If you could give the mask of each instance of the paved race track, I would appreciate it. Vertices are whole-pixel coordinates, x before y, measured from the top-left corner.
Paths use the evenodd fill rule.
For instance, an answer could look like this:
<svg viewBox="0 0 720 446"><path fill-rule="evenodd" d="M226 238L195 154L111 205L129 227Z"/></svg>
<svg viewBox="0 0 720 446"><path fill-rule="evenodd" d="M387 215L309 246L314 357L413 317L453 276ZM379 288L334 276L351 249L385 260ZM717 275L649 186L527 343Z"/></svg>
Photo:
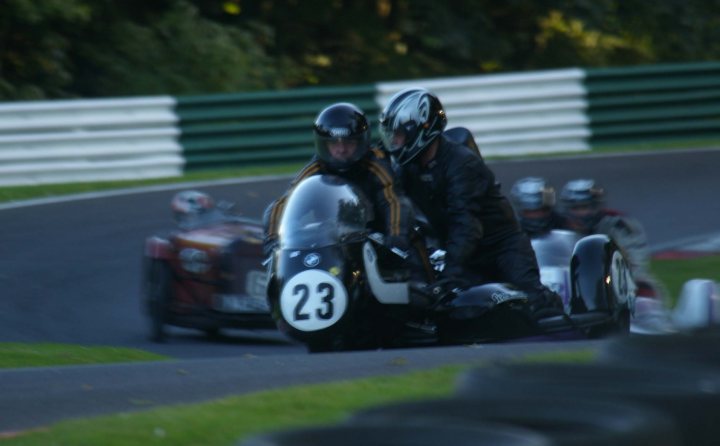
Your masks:
<svg viewBox="0 0 720 446"><path fill-rule="evenodd" d="M146 324L139 307L141 256L144 237L171 226L169 202L175 190L160 191L0 210L0 245L3 253L0 260L0 341L44 341L111 345L140 348L180 358L187 358L288 353L302 352L302 348L289 343L275 332L234 332L210 343L203 334L179 329L168 344L159 345L148 342ZM675 240L719 232L720 211L716 196L720 186L717 168L720 164L720 151L692 151L633 156L621 156L522 161L492 162L491 166L507 191L515 180L526 175L543 175L559 188L568 179L585 176L598 179L607 188L609 205L637 217L645 224L651 245L659 246ZM214 196L234 201L245 215L259 218L267 203L283 191L288 181L284 178L263 181L202 188Z"/></svg>
<svg viewBox="0 0 720 446"><path fill-rule="evenodd" d="M200 360L209 371L218 366L208 358L225 358L217 361L234 361L263 356L269 369L284 361L302 361L301 369L310 374L322 369L329 357L325 355L307 356L301 346L289 342L274 331L256 332L232 331L213 341L192 330L175 330L168 344L154 344L147 339L147 325L139 306L141 256L144 237L171 226L169 203L174 189L2 209L0 213L0 342L55 342L133 347L168 355L183 360ZM719 233L720 210L715 196L720 188L717 168L720 164L720 151L669 152L650 155L632 155L523 161L490 162L507 193L512 182L525 175L543 175L559 188L568 178L593 177L605 185L611 206L637 217L645 224L652 247L666 246L676 240ZM246 216L259 217L268 202L285 189L288 178L202 187L215 197L235 201ZM10 389L51 380L48 376L59 376L58 372L0 371L0 396ZM59 403L55 414L50 410L43 422L72 413ZM437 351L431 356L439 364L449 360ZM102 367L93 367L99 375L116 373ZM243 370L237 370L233 379L243 379ZM0 431L21 425L0 426ZM15 402L23 399L14 391ZM11 407L0 407L0 415ZM280 384L265 382L266 387ZM74 406L65 399L66 407Z"/></svg>

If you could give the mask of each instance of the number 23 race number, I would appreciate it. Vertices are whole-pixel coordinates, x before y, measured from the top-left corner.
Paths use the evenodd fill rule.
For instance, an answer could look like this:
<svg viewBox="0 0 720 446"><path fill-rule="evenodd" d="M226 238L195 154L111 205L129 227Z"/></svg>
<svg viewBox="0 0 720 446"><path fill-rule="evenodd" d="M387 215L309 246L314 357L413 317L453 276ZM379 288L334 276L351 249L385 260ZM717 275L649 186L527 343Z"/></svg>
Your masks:
<svg viewBox="0 0 720 446"><path fill-rule="evenodd" d="M348 301L346 290L341 281L334 276L323 270L307 270L301 272L290 279L284 287L280 297L280 305L284 320L296 329L306 331L315 331L330 327L340 319L346 310Z"/></svg>

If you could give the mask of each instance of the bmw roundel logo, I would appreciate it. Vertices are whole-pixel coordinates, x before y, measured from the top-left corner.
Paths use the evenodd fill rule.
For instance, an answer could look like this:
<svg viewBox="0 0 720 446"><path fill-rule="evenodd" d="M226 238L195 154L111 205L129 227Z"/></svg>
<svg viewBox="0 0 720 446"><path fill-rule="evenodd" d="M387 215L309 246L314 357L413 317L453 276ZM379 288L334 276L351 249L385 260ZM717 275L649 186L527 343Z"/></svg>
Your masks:
<svg viewBox="0 0 720 446"><path fill-rule="evenodd" d="M316 253L311 253L307 255L306 255L304 259L303 258L303 263L306 267L313 268L317 266L320 262L320 255Z"/></svg>

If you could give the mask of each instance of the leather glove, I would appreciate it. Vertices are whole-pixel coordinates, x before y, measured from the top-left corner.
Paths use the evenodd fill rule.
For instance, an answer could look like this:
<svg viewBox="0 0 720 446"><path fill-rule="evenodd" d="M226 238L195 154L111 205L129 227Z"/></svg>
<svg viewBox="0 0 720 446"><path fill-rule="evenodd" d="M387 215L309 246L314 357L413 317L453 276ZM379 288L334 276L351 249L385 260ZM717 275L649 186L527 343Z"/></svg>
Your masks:
<svg viewBox="0 0 720 446"><path fill-rule="evenodd" d="M454 294L452 286L449 282L438 281L428 285L421 283L410 283L410 304L412 306L424 309L431 309L435 308L447 299L450 299Z"/></svg>
<svg viewBox="0 0 720 446"><path fill-rule="evenodd" d="M449 296L456 294L456 290L464 289L468 287L468 283L461 279L453 278L445 278L432 283L423 288L423 292L437 302Z"/></svg>
<svg viewBox="0 0 720 446"><path fill-rule="evenodd" d="M448 262L446 261L444 268L440 274L436 283L444 284L447 289L459 288L464 289L470 287L471 283L466 279L467 275L465 269L454 263Z"/></svg>

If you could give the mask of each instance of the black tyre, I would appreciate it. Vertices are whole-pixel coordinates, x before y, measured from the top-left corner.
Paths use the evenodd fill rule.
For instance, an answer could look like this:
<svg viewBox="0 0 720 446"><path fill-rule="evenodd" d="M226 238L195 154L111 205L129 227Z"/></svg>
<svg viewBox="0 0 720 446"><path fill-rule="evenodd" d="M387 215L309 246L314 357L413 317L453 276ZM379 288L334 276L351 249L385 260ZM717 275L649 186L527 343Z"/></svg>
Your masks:
<svg viewBox="0 0 720 446"><path fill-rule="evenodd" d="M631 317L630 311L627 309L622 309L615 314L610 322L604 324L600 324L588 327L586 331L587 337L591 339L627 337L630 331Z"/></svg>
<svg viewBox="0 0 720 446"><path fill-rule="evenodd" d="M680 446L679 436L671 418L657 411L644 407L623 403L562 397L530 397L515 395L501 397L445 399L393 404L368 409L357 413L349 419L348 423L401 425L405 424L471 426L481 423L492 422L515 425L539 432L552 440L554 444L581 446L598 445L631 446L641 444L652 444L658 446Z"/></svg>
<svg viewBox="0 0 720 446"><path fill-rule="evenodd" d="M720 375L708 371L671 369L658 367L609 363L592 363L588 364L509 364L478 368L464 374L459 381L458 395L480 399L508 396L538 396L553 397L565 395L586 399L601 400L606 399L644 404L669 415L674 419L684 444L701 445L715 444L720 435L720 426L715 422L716 414L720 412Z"/></svg>
<svg viewBox="0 0 720 446"><path fill-rule="evenodd" d="M306 341L306 346L309 353L315 353L336 352L350 350L349 346L344 342L343 338L338 336L334 337L329 337L317 336Z"/></svg>
<svg viewBox="0 0 720 446"><path fill-rule="evenodd" d="M220 338L222 333L219 327L213 327L211 328L206 328L202 330L208 338L215 340Z"/></svg>
<svg viewBox="0 0 720 446"><path fill-rule="evenodd" d="M252 437L239 443L240 446L410 446L437 446L442 445L463 446L467 445L480 446L486 445L501 446L551 446L552 442L538 433L513 426L485 423L478 423L472 427L465 426L415 425L345 425L289 430Z"/></svg>
<svg viewBox="0 0 720 446"><path fill-rule="evenodd" d="M159 260L151 260L148 265L146 292L147 296L148 312L150 320L150 338L155 342L165 342L167 337L165 327L168 320L168 314L171 295L171 272L169 266L166 262Z"/></svg>

